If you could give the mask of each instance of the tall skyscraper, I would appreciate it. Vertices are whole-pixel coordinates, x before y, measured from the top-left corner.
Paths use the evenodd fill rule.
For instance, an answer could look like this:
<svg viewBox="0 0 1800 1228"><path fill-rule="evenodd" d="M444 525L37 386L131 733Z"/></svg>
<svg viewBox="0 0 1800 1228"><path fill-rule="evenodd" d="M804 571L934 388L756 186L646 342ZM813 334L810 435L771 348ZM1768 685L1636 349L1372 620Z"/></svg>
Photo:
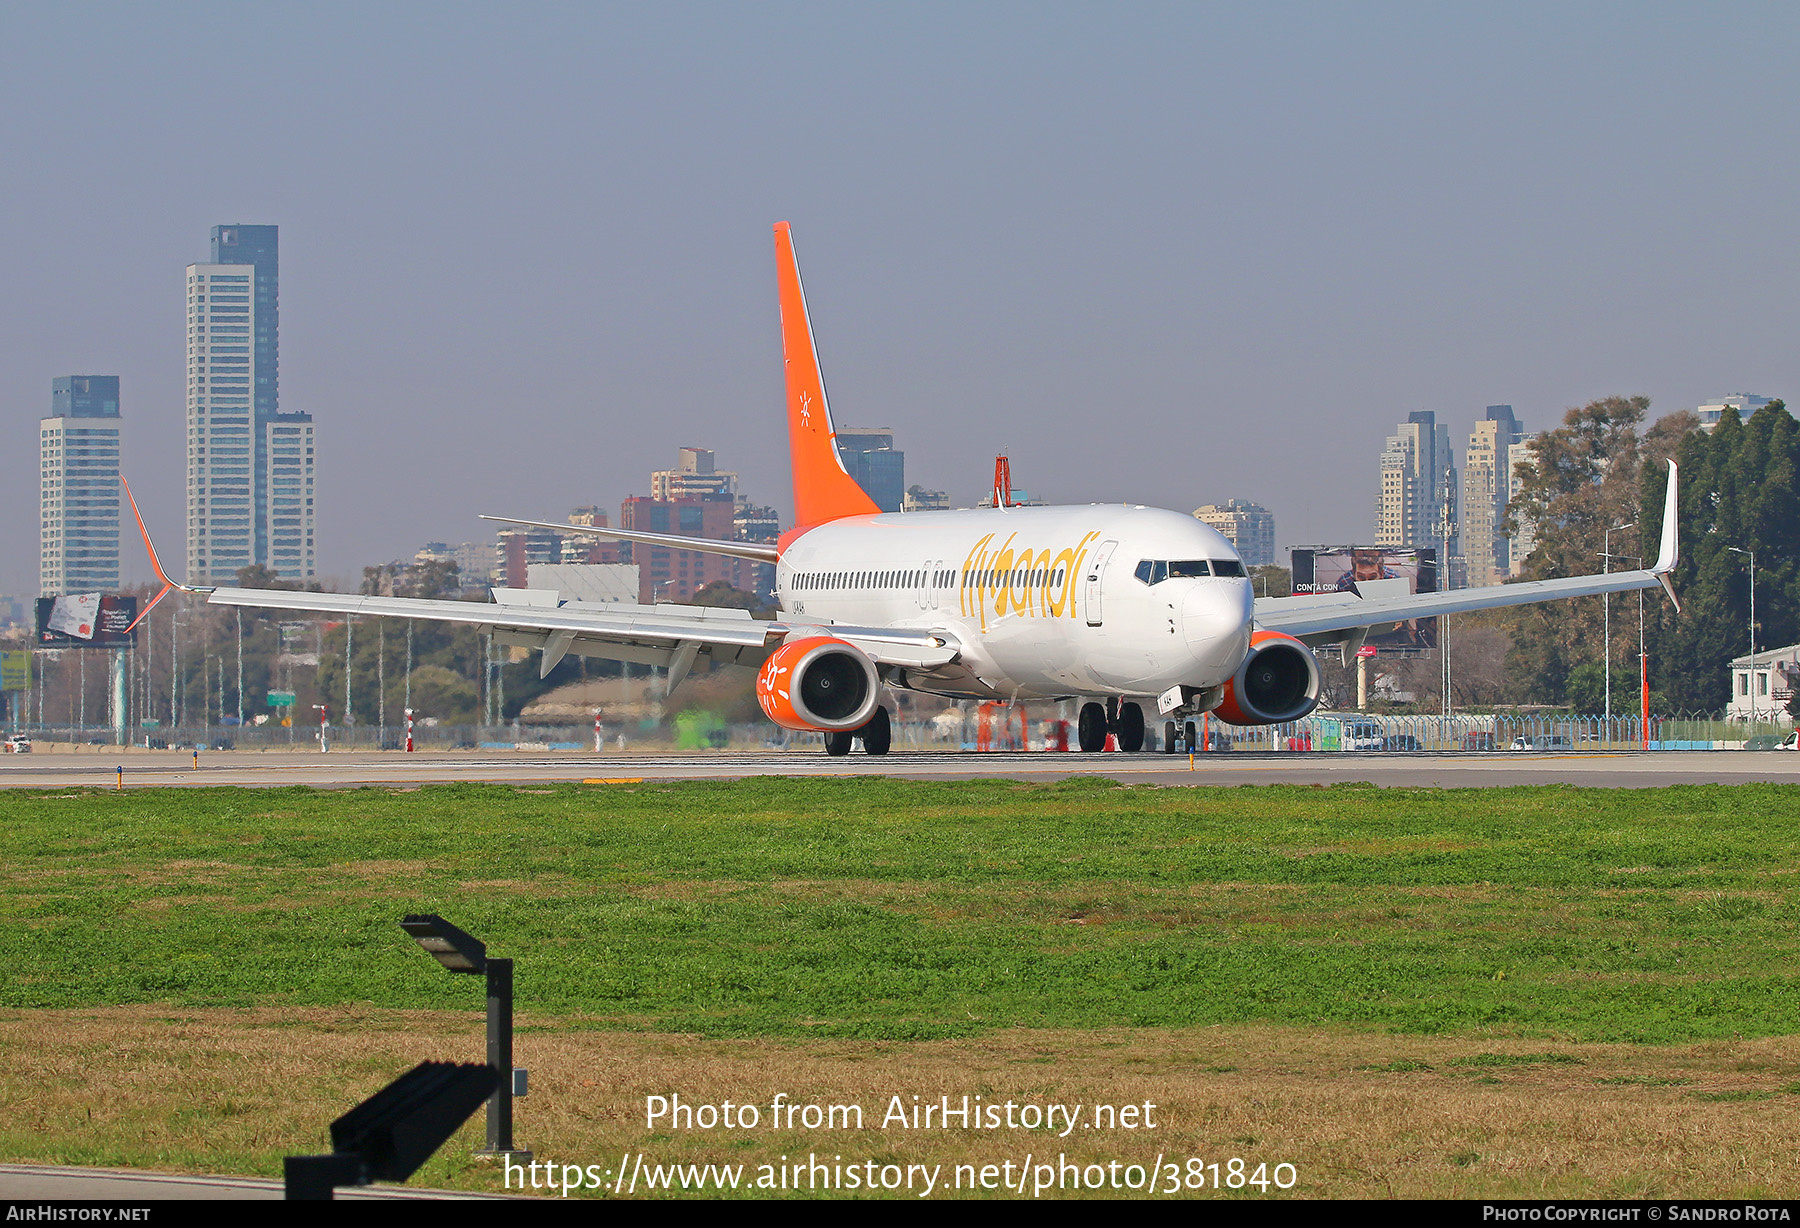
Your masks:
<svg viewBox="0 0 1800 1228"><path fill-rule="evenodd" d="M1499 585L1511 574L1510 542L1504 531L1504 517L1512 495L1511 464L1512 447L1523 440L1523 430L1509 405L1487 406L1483 418L1475 424L1465 458L1461 522L1463 551L1470 586Z"/></svg>
<svg viewBox="0 0 1800 1228"><path fill-rule="evenodd" d="M845 427L836 430L836 443L840 458L846 470L884 513L901 511L905 496L904 453L893 448L893 434L890 428L867 428Z"/></svg>
<svg viewBox="0 0 1800 1228"><path fill-rule="evenodd" d="M1406 422L1399 424L1395 435L1388 438L1380 459L1381 482L1375 525L1376 546L1434 546L1443 549L1446 511L1451 516L1451 538L1455 537L1454 515L1456 479L1447 426L1438 424L1432 410L1410 413Z"/></svg>
<svg viewBox="0 0 1800 1228"><path fill-rule="evenodd" d="M40 421L40 596L55 596L70 593L113 592L119 587L120 529L120 443L119 376L70 376L53 379L51 415Z"/></svg>
<svg viewBox="0 0 1800 1228"><path fill-rule="evenodd" d="M1209 504L1196 509L1193 516L1218 531L1231 543L1247 566L1265 566L1275 563L1275 528L1273 514L1261 506L1247 501L1232 499L1223 504Z"/></svg>
<svg viewBox="0 0 1800 1228"><path fill-rule="evenodd" d="M187 575L196 583L230 584L240 568L260 563L288 579L309 581L316 573L313 421L310 414L279 412L279 309L278 226L214 226L211 241L211 262L188 266L188 494Z"/></svg>

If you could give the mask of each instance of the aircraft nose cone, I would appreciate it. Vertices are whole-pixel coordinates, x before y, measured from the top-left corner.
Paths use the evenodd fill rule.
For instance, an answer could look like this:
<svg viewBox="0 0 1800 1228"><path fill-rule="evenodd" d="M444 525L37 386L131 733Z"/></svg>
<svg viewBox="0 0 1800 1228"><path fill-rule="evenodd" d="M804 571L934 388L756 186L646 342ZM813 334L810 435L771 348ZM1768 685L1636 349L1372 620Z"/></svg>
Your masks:
<svg viewBox="0 0 1800 1228"><path fill-rule="evenodd" d="M1181 627L1190 652L1201 666L1210 673L1224 675L1235 669L1248 651L1252 610L1248 585L1203 583L1185 597L1181 611Z"/></svg>

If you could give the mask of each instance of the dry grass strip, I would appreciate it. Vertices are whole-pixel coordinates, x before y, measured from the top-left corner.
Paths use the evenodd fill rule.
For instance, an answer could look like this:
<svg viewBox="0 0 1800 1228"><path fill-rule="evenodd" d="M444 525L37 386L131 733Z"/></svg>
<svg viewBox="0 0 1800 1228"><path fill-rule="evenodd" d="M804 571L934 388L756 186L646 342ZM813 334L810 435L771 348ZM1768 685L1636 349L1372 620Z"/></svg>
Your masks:
<svg viewBox="0 0 1800 1228"><path fill-rule="evenodd" d="M858 1162L979 1165L1066 1152L1072 1160L1147 1163L1155 1156L1295 1164L1298 1195L1321 1197L1767 1197L1792 1193L1800 1109L1800 1037L1652 1048L1472 1037L1440 1038L1260 1027L1183 1030L1005 1031L968 1039L925 1043L714 1039L587 1030L580 1020L521 1019L516 1059L531 1070L531 1095L517 1106L519 1143L553 1162L614 1167L621 1153L643 1151L647 1161L760 1163L815 1154ZM0 1012L0 1153L7 1161L117 1165L183 1171L279 1175L280 1155L323 1150L331 1118L423 1058L480 1060L480 1017L470 1013L345 1010L122 1008ZM960 1100L964 1093L990 1102L1155 1103L1157 1130L998 1131L880 1128L890 1097ZM691 1104L756 1103L764 1119L756 1130L646 1129L646 1097L676 1094ZM480 1118L414 1178L418 1183L496 1190L497 1171L469 1157ZM793 1102L862 1105L863 1130L774 1127L767 1109L779 1091Z"/></svg>

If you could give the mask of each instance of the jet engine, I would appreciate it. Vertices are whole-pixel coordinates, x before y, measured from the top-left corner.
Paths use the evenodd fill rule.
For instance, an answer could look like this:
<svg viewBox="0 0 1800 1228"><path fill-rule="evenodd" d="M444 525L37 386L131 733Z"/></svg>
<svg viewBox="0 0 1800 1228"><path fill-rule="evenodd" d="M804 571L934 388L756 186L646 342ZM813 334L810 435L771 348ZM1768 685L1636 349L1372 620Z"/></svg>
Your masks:
<svg viewBox="0 0 1800 1228"><path fill-rule="evenodd" d="M858 729L868 722L878 705L880 681L873 661L861 650L842 639L820 635L787 642L771 654L757 673L756 694L762 710L775 724L791 730L828 732Z"/></svg>
<svg viewBox="0 0 1800 1228"><path fill-rule="evenodd" d="M1249 654L1225 687L1224 699L1215 711L1222 720L1239 725L1273 724L1299 720L1311 712L1319 700L1321 680L1315 657L1307 646L1291 636L1271 631L1256 631L1252 636Z"/></svg>

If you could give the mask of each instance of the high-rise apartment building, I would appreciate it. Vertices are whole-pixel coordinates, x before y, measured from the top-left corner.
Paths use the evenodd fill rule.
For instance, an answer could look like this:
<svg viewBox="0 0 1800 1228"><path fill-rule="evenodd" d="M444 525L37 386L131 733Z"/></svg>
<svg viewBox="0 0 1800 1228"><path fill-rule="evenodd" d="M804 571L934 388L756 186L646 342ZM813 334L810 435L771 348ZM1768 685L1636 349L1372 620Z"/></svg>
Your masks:
<svg viewBox="0 0 1800 1228"><path fill-rule="evenodd" d="M1457 554L1455 514L1456 474L1447 425L1438 424L1433 411L1412 412L1388 439L1380 459L1380 483L1375 526L1376 546L1436 546L1443 552L1446 526L1449 531L1452 558Z"/></svg>
<svg viewBox="0 0 1800 1228"><path fill-rule="evenodd" d="M631 561L639 565L640 603L682 602L710 583L721 580L739 588L755 591L754 561L713 554L631 542ZM636 495L623 501L620 528L723 540L736 539L735 510L731 497L720 494L677 500L657 500Z"/></svg>
<svg viewBox="0 0 1800 1228"><path fill-rule="evenodd" d="M1508 576L1515 578L1525 574L1525 563L1535 548L1535 524L1528 518L1520 516L1508 543ZM1507 450L1507 480L1508 502L1516 499L1523 483L1518 475L1519 465L1535 465L1536 457L1529 440L1523 437Z"/></svg>
<svg viewBox="0 0 1800 1228"><path fill-rule="evenodd" d="M70 593L115 592L119 586L120 532L120 382L118 376L70 376L53 379L51 415L40 421L40 596L56 596Z"/></svg>
<svg viewBox="0 0 1800 1228"><path fill-rule="evenodd" d="M695 447L683 447L678 450L677 466L671 470L653 471L651 475L651 498L664 501L718 495L737 496L738 473L716 470L714 451Z"/></svg>
<svg viewBox="0 0 1800 1228"><path fill-rule="evenodd" d="M893 448L893 434L890 428L843 427L836 431L836 443L841 461L849 474L884 513L902 511L905 496L904 453Z"/></svg>
<svg viewBox="0 0 1800 1228"><path fill-rule="evenodd" d="M1487 406L1482 419L1475 424L1465 457L1461 519L1461 538L1469 586L1500 585L1511 573L1511 545L1504 528L1506 510L1513 492L1511 472L1513 446L1523 441L1523 430L1509 405Z"/></svg>
<svg viewBox="0 0 1800 1228"><path fill-rule="evenodd" d="M1275 528L1273 514L1263 507L1250 502L1234 499L1222 504L1209 504L1196 509L1193 514L1199 520L1218 531L1231 543L1247 566L1265 566L1275 563Z"/></svg>
<svg viewBox="0 0 1800 1228"><path fill-rule="evenodd" d="M188 493L187 574L193 582L230 584L242 567L260 563L287 579L307 581L316 574L313 417L279 411L279 280L277 226L214 226L210 262L187 267L188 373L187 403Z"/></svg>

